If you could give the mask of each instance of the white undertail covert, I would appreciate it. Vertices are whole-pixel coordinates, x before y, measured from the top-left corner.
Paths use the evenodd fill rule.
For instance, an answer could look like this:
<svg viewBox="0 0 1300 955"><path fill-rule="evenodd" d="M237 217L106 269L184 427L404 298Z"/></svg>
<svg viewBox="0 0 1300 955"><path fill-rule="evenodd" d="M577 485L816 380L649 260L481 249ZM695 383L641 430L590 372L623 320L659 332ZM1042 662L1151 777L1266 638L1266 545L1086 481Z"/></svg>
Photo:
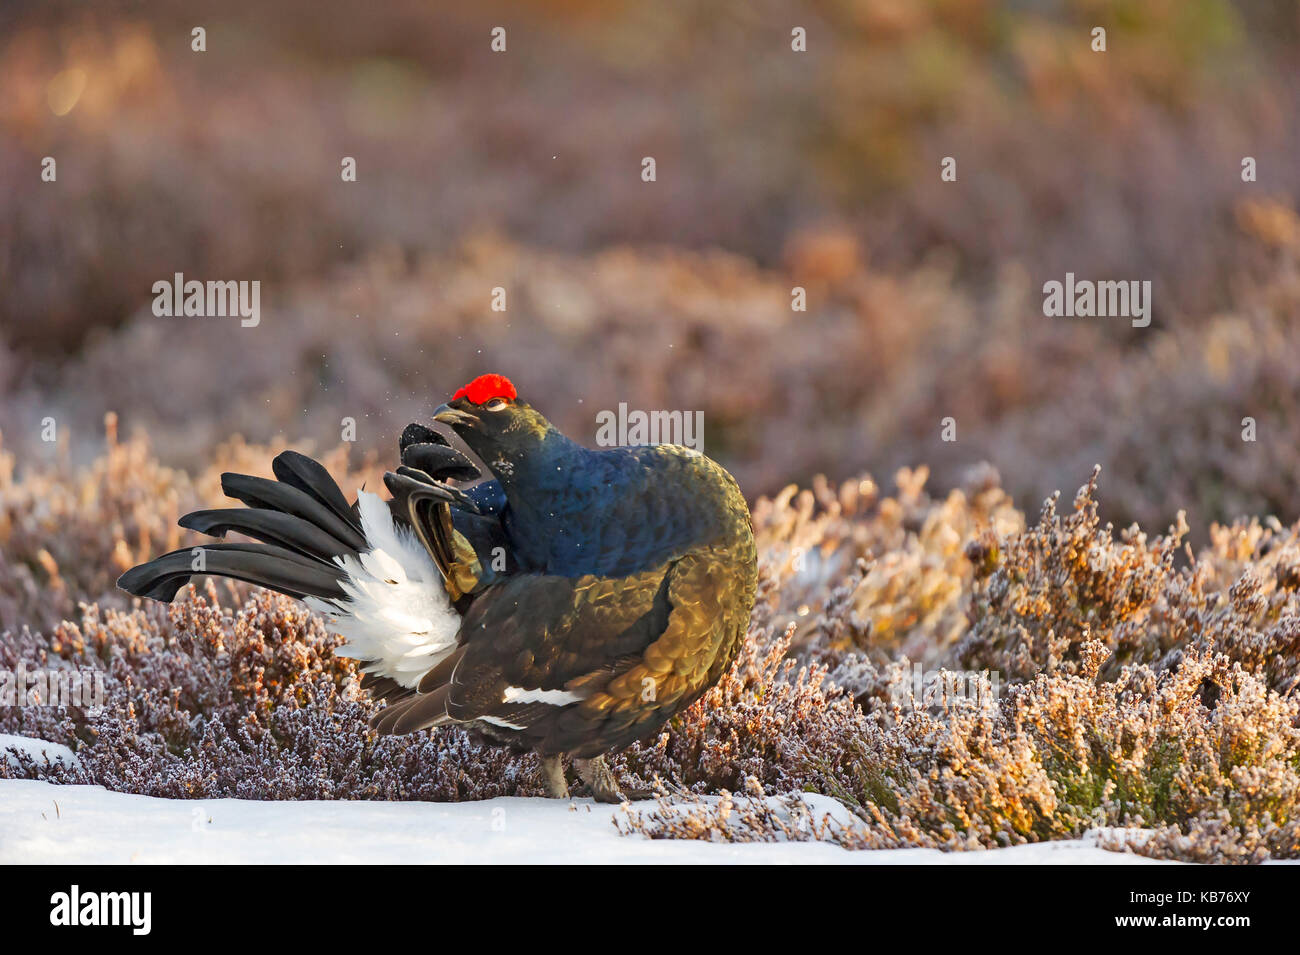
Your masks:
<svg viewBox="0 0 1300 955"><path fill-rule="evenodd" d="M405 687L415 687L420 677L454 650L461 619L449 599L442 578L431 556L411 531L394 524L388 504L377 495L359 489L358 504L363 534L370 549L356 557L347 554L333 559L347 574L340 584L348 598L340 599L305 598L309 608L327 616L330 628L349 641L337 651L339 655L367 662L363 671L392 679Z"/></svg>

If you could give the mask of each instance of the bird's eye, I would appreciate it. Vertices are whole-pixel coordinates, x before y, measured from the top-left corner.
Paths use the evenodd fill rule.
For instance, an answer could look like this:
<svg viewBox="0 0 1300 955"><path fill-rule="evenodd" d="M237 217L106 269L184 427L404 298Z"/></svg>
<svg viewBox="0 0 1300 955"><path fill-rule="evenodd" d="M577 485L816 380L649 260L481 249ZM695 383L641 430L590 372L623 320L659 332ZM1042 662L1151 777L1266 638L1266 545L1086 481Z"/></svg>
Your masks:
<svg viewBox="0 0 1300 955"><path fill-rule="evenodd" d="M503 397L497 397L492 399L484 406L486 410L495 412L504 409L508 403Z"/></svg>

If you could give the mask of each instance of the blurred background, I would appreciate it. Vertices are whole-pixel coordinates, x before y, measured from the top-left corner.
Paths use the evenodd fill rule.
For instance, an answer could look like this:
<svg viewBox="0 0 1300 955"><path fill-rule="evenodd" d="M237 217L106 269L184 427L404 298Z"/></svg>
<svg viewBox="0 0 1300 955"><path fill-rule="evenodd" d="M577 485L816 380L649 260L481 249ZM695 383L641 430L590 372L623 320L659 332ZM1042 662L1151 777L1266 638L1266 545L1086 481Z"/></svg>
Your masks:
<svg viewBox="0 0 1300 955"><path fill-rule="evenodd" d="M629 3L612 0L453 3L226 0L222 3L6 2L0 9L0 434L19 471L93 459L104 449L103 414L116 411L123 433L145 432L163 463L197 469L229 438L337 446L344 417L357 420L356 452L390 451L399 433L479 372L500 371L571 436L593 445L599 409L704 410L706 451L732 469L751 498L822 472L834 480L926 464L936 487L956 486L975 463L991 461L1019 505L1032 511L1056 487L1072 491L1101 463L1105 516L1160 530L1184 507L1194 529L1245 513L1300 517L1300 6L1293 0L865 0ZM1072 272L1080 278L1151 280L1154 321L1044 318L1042 285ZM261 325L242 329L237 318L155 318L151 286L179 271L188 279L261 281ZM808 311L791 311L791 287L807 288ZM807 53L791 51L791 28L807 29ZM507 52L490 50L492 27L506 27ZM57 182L40 181L44 156L57 159ZM657 182L641 181L643 156L656 157ZM957 182L940 181L941 160L957 159ZM40 440L45 417L59 424L57 445ZM341 181L342 157L356 158L357 182ZM1242 157L1255 158L1259 181L1242 182ZM1107 52L1092 52L1093 27L1107 29ZM193 27L206 29L206 53L190 50ZM507 311L490 309L496 286L507 289ZM956 442L941 440L943 418L956 419ZM1256 419L1256 442L1241 440L1245 416Z"/></svg>

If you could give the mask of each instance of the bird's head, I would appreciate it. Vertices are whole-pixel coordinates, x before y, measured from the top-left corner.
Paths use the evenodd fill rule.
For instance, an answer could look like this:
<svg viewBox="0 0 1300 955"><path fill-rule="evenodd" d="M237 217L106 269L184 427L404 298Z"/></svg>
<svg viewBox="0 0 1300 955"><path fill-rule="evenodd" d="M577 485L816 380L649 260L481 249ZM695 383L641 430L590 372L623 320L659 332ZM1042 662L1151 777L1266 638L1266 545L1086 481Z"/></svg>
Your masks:
<svg viewBox="0 0 1300 955"><path fill-rule="evenodd" d="M439 407L434 414L434 420L448 425L489 466L502 459L513 462L522 454L536 449L554 429L548 420L518 396L515 386L504 376L497 374L485 374L456 391L451 401Z"/></svg>

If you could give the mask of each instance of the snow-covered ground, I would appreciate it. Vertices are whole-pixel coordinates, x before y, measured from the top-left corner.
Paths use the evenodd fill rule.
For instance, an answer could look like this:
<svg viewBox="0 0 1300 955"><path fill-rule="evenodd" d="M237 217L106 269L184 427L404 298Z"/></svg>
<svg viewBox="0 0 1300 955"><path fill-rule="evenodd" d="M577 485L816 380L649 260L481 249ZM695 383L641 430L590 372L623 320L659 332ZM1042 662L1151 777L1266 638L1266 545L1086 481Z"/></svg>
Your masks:
<svg viewBox="0 0 1300 955"><path fill-rule="evenodd" d="M577 798L571 802L514 798L452 804L420 802L172 800L117 793L91 786L61 786L30 780L0 780L0 863L199 863L593 863L1071 864L1158 864L1138 856L1101 850L1093 840L1064 841L981 852L943 853L933 850L848 851L826 843L739 844L660 840L620 835L611 820L621 809ZM812 815L848 819L843 807L827 797L806 796Z"/></svg>
<svg viewBox="0 0 1300 955"><path fill-rule="evenodd" d="M12 766L20 766L19 759L9 750L14 750L29 757L37 763L48 766L59 761L70 767L77 765L77 760L71 749L63 745L32 738L5 734L0 734L0 758L4 759Z"/></svg>

